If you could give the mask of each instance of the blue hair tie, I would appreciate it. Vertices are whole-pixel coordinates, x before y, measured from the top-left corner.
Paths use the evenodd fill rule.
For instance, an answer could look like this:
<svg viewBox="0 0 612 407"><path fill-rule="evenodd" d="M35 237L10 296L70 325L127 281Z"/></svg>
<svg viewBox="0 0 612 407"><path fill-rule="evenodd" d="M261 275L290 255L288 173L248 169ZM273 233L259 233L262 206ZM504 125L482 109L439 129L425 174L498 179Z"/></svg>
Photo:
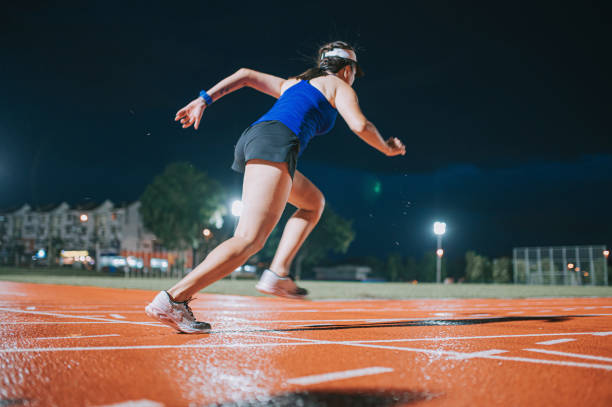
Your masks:
<svg viewBox="0 0 612 407"><path fill-rule="evenodd" d="M204 99L207 106L211 105L213 102L213 100L209 94L204 90L202 90L199 95L201 97Z"/></svg>

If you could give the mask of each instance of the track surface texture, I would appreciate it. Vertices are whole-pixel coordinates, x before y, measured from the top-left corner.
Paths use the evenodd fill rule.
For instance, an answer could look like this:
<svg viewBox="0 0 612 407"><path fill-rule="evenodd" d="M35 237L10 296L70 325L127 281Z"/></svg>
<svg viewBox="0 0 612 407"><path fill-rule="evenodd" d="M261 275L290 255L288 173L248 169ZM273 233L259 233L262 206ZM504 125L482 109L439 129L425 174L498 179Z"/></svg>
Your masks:
<svg viewBox="0 0 612 407"><path fill-rule="evenodd" d="M183 335L146 317L143 308L157 293L149 291L0 282L0 406L305 406L578 406L612 406L612 298L589 298L333 301L304 301L202 294L191 303L197 318L211 323L214 331L205 335Z"/></svg>

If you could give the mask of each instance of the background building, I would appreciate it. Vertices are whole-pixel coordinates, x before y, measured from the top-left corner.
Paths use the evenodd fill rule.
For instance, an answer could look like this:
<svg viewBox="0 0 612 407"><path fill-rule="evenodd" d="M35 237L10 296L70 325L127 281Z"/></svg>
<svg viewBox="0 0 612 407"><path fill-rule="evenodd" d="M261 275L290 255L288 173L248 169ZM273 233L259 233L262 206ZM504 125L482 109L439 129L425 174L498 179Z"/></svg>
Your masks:
<svg viewBox="0 0 612 407"><path fill-rule="evenodd" d="M117 204L107 200L101 203L90 202L72 205L64 203L33 207L28 204L0 211L0 264L11 265L63 265L76 263L93 268L96 264L101 265L103 258L120 257L124 260L112 264L116 266L142 267L146 268L157 267L164 264L170 268L182 254L185 261L185 267L191 268L193 263L191 250L180 252L166 250L157 240L156 236L144 228L139 212L140 201ZM131 257L130 265L125 261Z"/></svg>

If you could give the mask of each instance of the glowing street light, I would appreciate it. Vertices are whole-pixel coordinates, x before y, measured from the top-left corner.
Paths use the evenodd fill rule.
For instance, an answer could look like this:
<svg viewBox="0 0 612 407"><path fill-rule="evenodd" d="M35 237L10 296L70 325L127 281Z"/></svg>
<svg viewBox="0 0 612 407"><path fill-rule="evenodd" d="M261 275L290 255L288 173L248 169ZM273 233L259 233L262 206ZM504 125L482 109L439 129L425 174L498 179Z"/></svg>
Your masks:
<svg viewBox="0 0 612 407"><path fill-rule="evenodd" d="M442 237L446 231L446 222L440 222L436 221L433 226L433 230L437 237L437 248L436 255L437 253L436 268L436 279L437 283L441 283L441 260L444 252L442 248Z"/></svg>
<svg viewBox="0 0 612 407"><path fill-rule="evenodd" d="M202 233L205 238L209 238L211 236L212 232L209 230L211 229L205 228Z"/></svg>
<svg viewBox="0 0 612 407"><path fill-rule="evenodd" d="M603 254L605 257L607 259L610 253L610 251L606 249L606 250L603 251Z"/></svg>
<svg viewBox="0 0 612 407"><path fill-rule="evenodd" d="M80 221L83 222L87 222L88 220L88 215L86 214L81 214L80 217Z"/></svg>

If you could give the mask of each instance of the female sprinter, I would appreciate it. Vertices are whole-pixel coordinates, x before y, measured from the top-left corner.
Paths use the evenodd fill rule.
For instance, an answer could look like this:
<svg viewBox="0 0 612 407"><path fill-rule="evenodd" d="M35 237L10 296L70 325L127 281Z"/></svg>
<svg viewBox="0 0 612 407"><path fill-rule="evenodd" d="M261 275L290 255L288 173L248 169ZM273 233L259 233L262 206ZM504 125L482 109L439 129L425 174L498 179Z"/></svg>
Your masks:
<svg viewBox="0 0 612 407"><path fill-rule="evenodd" d="M391 138L385 141L375 127L361 112L356 95L352 87L355 77L364 75L357 63L355 50L345 42L337 41L325 45L318 50L317 65L301 74L286 80L278 77L243 68L220 82L176 113L184 129L192 125L198 129L203 112L214 101L243 87L248 86L278 99L270 110L245 130L236 145L232 169L244 173L242 198L243 208L234 236L219 245L193 270L169 290L160 292L145 309L149 316L184 333L208 333L211 325L196 320L188 304L195 293L227 275L260 250L280 218L287 202L298 208L286 224L278 247L269 269L264 272L256 287L260 292L291 298L302 298L307 294L306 290L299 288L289 276L290 265L300 247L317 223L324 209L324 197L320 190L296 168L297 160L313 136L327 133L332 129L338 112L358 137L387 156L405 155L405 147L399 139Z"/></svg>

